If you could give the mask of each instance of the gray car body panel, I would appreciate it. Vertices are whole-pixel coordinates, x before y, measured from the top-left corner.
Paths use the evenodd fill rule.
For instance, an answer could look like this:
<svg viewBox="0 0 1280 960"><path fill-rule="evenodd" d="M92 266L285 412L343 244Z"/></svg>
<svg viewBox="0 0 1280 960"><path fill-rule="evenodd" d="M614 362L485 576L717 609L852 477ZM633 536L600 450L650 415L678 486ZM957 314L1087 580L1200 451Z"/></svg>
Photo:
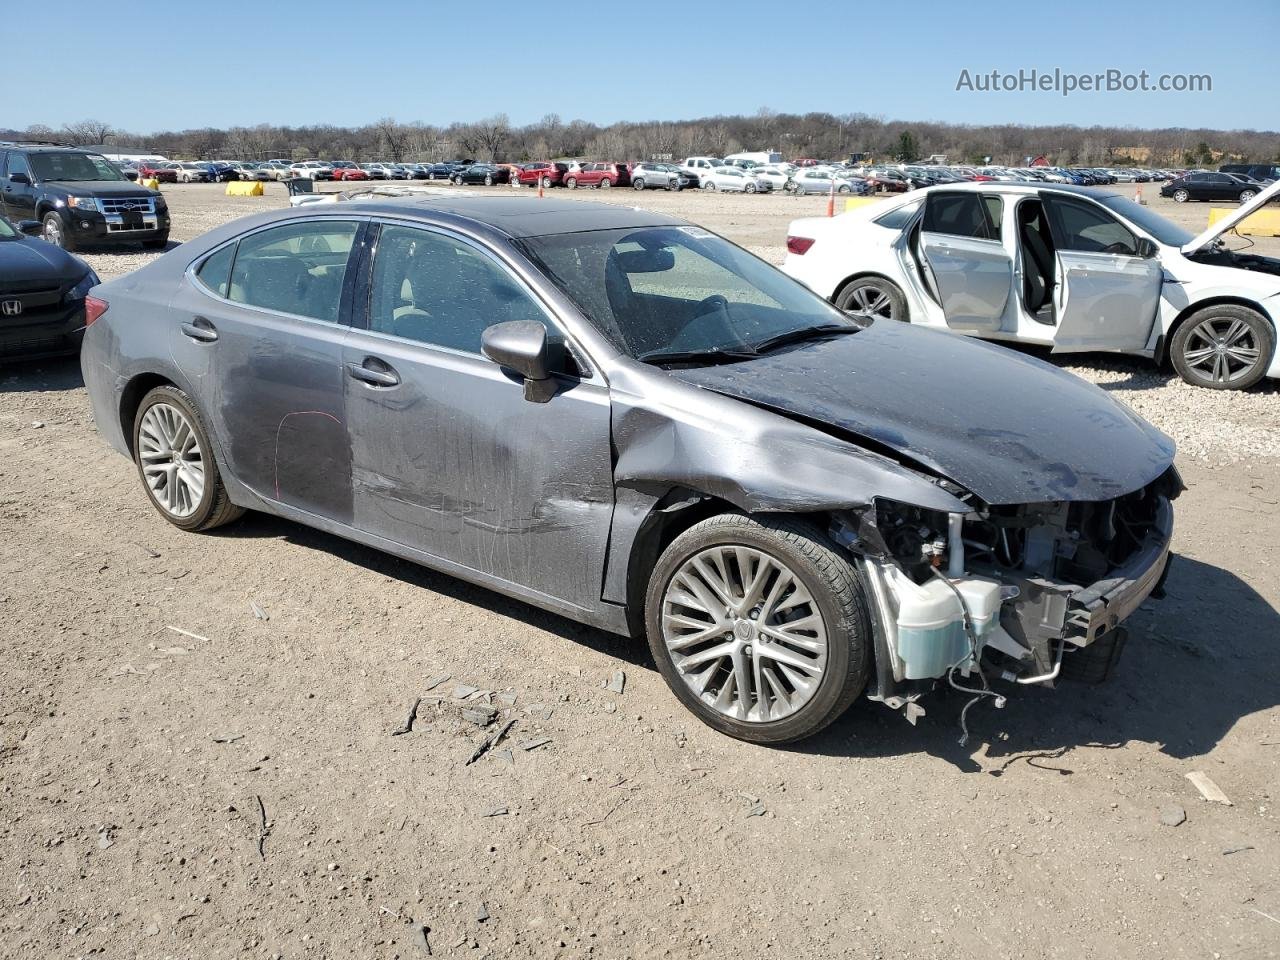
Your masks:
<svg viewBox="0 0 1280 960"><path fill-rule="evenodd" d="M94 291L111 309L88 329L81 359L95 417L111 446L129 452L119 407L134 377L159 375L190 393L203 413L232 501L323 529L606 629L627 633L637 538L656 511L708 497L748 512L821 513L863 507L882 497L948 513L973 509L946 488L946 478L998 500L1113 496L1140 487L1172 459L1171 444L1101 392L1034 360L904 326L879 325L830 343L803 345L741 365L670 372L624 357L519 250L512 239L558 232L680 224L672 218L618 206L567 200L463 199L351 202L335 207L274 211L225 225ZM524 400L519 380L481 358L400 341L380 346L374 334L230 304L195 283L190 269L222 243L265 225L318 217L407 223L456 233L482 246L542 302L586 367L582 380L565 379L545 405ZM403 369L419 364L414 391L364 390L356 404L344 365L367 355L390 357ZM213 343L192 342L180 329L197 316L272 330L271 336L230 336ZM455 375L447 388L431 378L448 367ZM1091 440L1062 441L1085 423ZM233 435L248 428L254 442Z"/></svg>

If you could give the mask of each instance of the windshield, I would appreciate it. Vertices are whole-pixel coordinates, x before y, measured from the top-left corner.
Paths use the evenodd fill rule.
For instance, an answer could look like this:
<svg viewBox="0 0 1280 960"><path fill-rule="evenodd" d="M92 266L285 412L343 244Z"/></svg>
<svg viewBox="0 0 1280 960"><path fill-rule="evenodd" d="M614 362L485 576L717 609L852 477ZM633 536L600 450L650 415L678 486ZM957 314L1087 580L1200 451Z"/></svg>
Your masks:
<svg viewBox="0 0 1280 960"><path fill-rule="evenodd" d="M1100 198L1103 205L1124 217L1164 245L1180 247L1190 242L1194 235L1149 209L1123 197L1113 195Z"/></svg>
<svg viewBox="0 0 1280 960"><path fill-rule="evenodd" d="M636 359L656 354L726 351L750 354L759 344L796 331L815 327L856 326L844 314L772 266L710 232L694 225L606 230L528 238L519 245L617 348Z"/></svg>
<svg viewBox="0 0 1280 960"><path fill-rule="evenodd" d="M7 240L15 238L17 234L13 227L4 219L0 216L0 240Z"/></svg>
<svg viewBox="0 0 1280 960"><path fill-rule="evenodd" d="M121 181L127 179L103 157L98 155L74 153L33 152L27 157L38 181Z"/></svg>

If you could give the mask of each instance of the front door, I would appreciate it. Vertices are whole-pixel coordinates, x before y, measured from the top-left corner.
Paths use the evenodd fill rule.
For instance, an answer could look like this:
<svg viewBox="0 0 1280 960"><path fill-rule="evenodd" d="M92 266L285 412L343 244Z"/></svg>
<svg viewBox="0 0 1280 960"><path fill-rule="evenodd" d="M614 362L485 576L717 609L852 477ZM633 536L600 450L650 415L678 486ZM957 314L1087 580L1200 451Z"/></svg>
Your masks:
<svg viewBox="0 0 1280 960"><path fill-rule="evenodd" d="M352 277L347 270L363 226L358 220L317 218L286 223L255 232L218 249L192 267L171 304L170 351L211 425L229 471L260 497L339 522L351 523L351 475L343 392L342 342L346 334Z"/></svg>
<svg viewBox="0 0 1280 960"><path fill-rule="evenodd" d="M990 331L999 329L1012 292L1013 272L1012 258L1002 241L1002 204L999 196L957 191L928 193L920 236L919 251L927 285L942 309L948 325L961 331Z"/></svg>
<svg viewBox="0 0 1280 960"><path fill-rule="evenodd" d="M557 393L545 404L526 400L522 380L481 355L481 334L490 325L511 320L535 320L547 326L550 340L564 342L556 323L537 297L502 264L467 240L443 232L389 223L382 225L368 276L368 315L363 329L352 330L345 348L346 389L357 528L465 568L589 610L599 602L613 503L609 389L566 355Z"/></svg>
<svg viewBox="0 0 1280 960"><path fill-rule="evenodd" d="M1138 239L1131 230L1093 202L1047 194L1045 204L1056 251L1056 293L1055 314L1058 318L1053 350L1057 352L1096 350L1139 350L1147 346L1157 314L1164 275L1158 257L1140 257Z"/></svg>
<svg viewBox="0 0 1280 960"><path fill-rule="evenodd" d="M32 173L25 154L12 150L8 155L7 163L3 172L3 188L0 195L3 199L3 210L6 217L15 225L21 220L35 220L35 191ZM14 176L20 177L15 181Z"/></svg>

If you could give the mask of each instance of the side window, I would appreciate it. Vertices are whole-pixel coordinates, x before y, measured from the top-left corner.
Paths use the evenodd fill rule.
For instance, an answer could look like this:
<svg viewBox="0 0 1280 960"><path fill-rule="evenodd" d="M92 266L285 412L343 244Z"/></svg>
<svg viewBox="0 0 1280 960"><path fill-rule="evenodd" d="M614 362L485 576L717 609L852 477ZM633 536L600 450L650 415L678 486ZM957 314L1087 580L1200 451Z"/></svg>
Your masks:
<svg viewBox="0 0 1280 960"><path fill-rule="evenodd" d="M919 210L920 205L918 201L914 203L908 203L874 220L878 225L890 229L902 229L909 223Z"/></svg>
<svg viewBox="0 0 1280 960"><path fill-rule="evenodd" d="M1109 215L1091 204L1054 198L1049 203L1055 241L1061 249L1084 252L1101 252L1135 256L1137 249L1137 241L1133 233Z"/></svg>
<svg viewBox="0 0 1280 960"><path fill-rule="evenodd" d="M369 329L428 344L480 355L482 331L493 324L516 320L532 320L551 327L541 306L497 263L467 244L428 230L397 226L383 226L372 269Z"/></svg>
<svg viewBox="0 0 1280 960"><path fill-rule="evenodd" d="M218 296L229 298L230 282L230 275L236 249L236 243L230 243L208 257L198 268L195 274L200 283Z"/></svg>
<svg viewBox="0 0 1280 960"><path fill-rule="evenodd" d="M998 196L984 195L982 199L985 207L988 220L988 228L991 234L990 239L1001 240L1003 209L1002 201Z"/></svg>
<svg viewBox="0 0 1280 960"><path fill-rule="evenodd" d="M929 196L926 203L923 231L928 232L985 240L999 239L998 229L991 221L987 206L982 196L976 193L942 193Z"/></svg>
<svg viewBox="0 0 1280 960"><path fill-rule="evenodd" d="M9 154L7 173L8 175L19 174L25 174L31 180L31 170L29 164L25 155L18 152L13 152Z"/></svg>
<svg viewBox="0 0 1280 960"><path fill-rule="evenodd" d="M240 241L227 298L243 304L334 323L338 322L342 288L350 252L358 227L355 221L306 221L274 227L245 237Z"/></svg>

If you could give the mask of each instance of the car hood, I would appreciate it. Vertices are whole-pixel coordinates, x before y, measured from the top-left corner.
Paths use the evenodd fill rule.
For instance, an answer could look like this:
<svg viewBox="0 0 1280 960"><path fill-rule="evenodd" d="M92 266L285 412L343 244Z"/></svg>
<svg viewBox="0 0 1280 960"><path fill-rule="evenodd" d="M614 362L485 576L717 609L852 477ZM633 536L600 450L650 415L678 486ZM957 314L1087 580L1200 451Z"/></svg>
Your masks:
<svg viewBox="0 0 1280 960"><path fill-rule="evenodd" d="M139 186L135 183L126 180L121 182L107 181L50 181L49 186L64 190L70 194L85 194L101 197L130 197L147 198L157 196L156 192Z"/></svg>
<svg viewBox="0 0 1280 960"><path fill-rule="evenodd" d="M38 239L14 239L0 241L0 288L11 285L50 281L63 282L80 278L88 269L86 265L57 246Z"/></svg>
<svg viewBox="0 0 1280 960"><path fill-rule="evenodd" d="M1259 210L1280 192L1280 181L1276 181L1257 193L1252 200L1234 209L1225 217L1212 224L1202 233L1179 249L1185 256L1194 253L1210 244L1222 235L1232 229L1250 215Z"/></svg>
<svg viewBox="0 0 1280 960"><path fill-rule="evenodd" d="M857 333L803 344L745 362L670 371L672 376L705 389L755 404L832 432L861 439L963 486L988 504L1108 500L1141 488L1167 470L1174 457L1174 442L1101 389L1038 359L976 340L882 320Z"/></svg>

